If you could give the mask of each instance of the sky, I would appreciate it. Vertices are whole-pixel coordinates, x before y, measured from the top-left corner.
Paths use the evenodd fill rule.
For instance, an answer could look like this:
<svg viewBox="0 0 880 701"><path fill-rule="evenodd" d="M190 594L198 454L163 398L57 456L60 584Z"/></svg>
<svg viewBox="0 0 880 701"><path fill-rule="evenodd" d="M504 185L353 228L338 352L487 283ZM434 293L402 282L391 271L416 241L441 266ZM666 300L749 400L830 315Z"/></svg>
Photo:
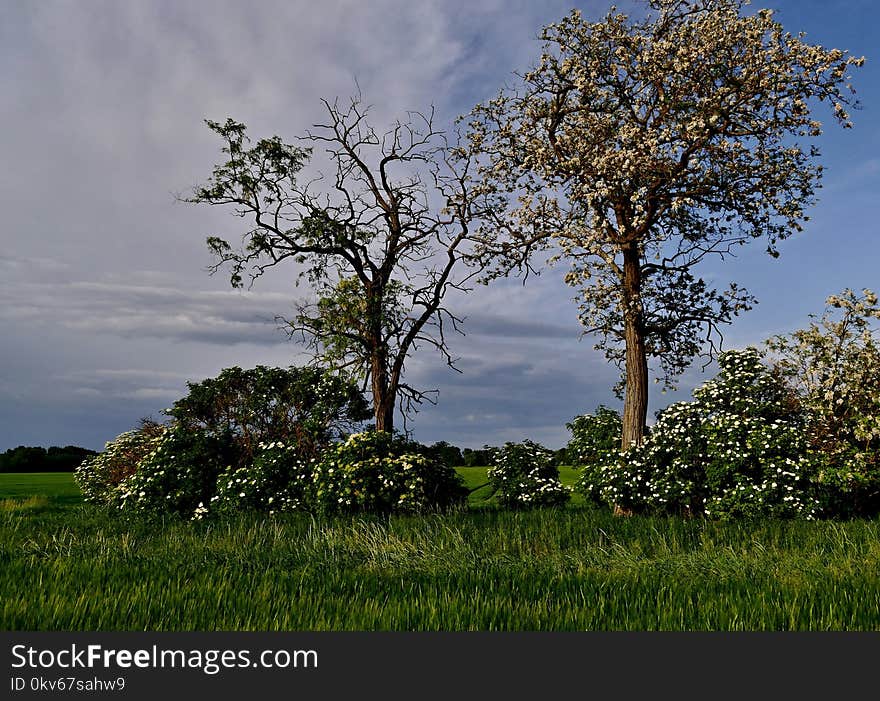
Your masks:
<svg viewBox="0 0 880 701"><path fill-rule="evenodd" d="M277 135L290 141L324 117L321 99L346 99L360 89L377 129L413 110L436 109L436 124L444 127L513 80L540 56L539 28L568 14L571 2L514 0L262 0L258 3L224 0L40 0L5 0L0 15L0 212L0 451L19 445L79 445L96 449L146 416L162 417L161 411L186 392L186 383L214 376L224 367L304 364L308 357L273 322L307 294L290 272L278 267L247 292L232 290L225 275L211 276L205 237L217 233L234 240L245 232L241 221L221 210L180 203L176 197L206 179L221 154L203 119L244 121L253 137ZM618 375L578 327L573 290L562 283L563 268L550 268L526 283L503 281L448 300L467 334L450 339L461 373L451 372L439 356L421 352L407 365L410 383L439 390L437 405L424 408L411 423L415 439L471 447L531 439L557 449L568 441L566 422L601 405L621 407L611 389ZM872 0L755 0L753 7L770 7L789 32L806 31L808 41L864 55L868 61L853 77L863 108L853 114L855 129L842 131L821 111L827 129L819 144L827 175L805 231L780 244L781 258L772 260L758 243L709 274L744 284L761 302L725 331L725 348L741 347L807 324L807 314L821 312L826 297L847 287L880 289L880 240L877 235L880 168L880 8ZM682 377L679 392L651 395L650 413L689 393L712 374L698 363ZM578 5L588 19L603 15L611 3L593 0Z"/></svg>

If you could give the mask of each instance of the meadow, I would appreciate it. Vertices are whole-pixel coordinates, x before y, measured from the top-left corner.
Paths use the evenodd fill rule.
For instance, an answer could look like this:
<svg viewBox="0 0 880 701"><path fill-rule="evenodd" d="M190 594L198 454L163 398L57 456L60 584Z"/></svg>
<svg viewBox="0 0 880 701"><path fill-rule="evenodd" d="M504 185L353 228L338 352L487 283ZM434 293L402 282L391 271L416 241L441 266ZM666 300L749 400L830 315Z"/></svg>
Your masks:
<svg viewBox="0 0 880 701"><path fill-rule="evenodd" d="M253 515L203 522L123 517L80 502L71 475L0 475L0 628L7 630L880 630L880 521L820 522L775 520L718 522L701 519L617 517L578 501L565 508L513 512L499 509L486 499L485 468L460 469L472 492L469 507L452 513L415 516L318 518L296 513L271 518ZM575 470L562 470L562 481L572 483Z"/></svg>

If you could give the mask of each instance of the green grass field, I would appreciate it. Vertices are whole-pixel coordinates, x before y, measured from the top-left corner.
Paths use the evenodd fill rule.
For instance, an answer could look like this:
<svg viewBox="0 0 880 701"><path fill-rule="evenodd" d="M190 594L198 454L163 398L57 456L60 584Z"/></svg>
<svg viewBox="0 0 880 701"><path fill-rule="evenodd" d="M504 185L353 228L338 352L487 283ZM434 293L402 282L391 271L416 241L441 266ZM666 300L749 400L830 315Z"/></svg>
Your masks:
<svg viewBox="0 0 880 701"><path fill-rule="evenodd" d="M25 498L32 496L40 496L50 498L57 504L76 504L82 502L81 493L74 480L72 473L16 473L6 474L0 473L0 499L4 500Z"/></svg>
<svg viewBox="0 0 880 701"><path fill-rule="evenodd" d="M724 523L667 518L619 518L583 505L531 512L503 512L473 496L479 508L443 515L322 519L295 514L270 519L246 515L222 521L195 523L124 518L78 502L70 475L0 475L0 629L13 630L880 630L880 522L829 523L768 521ZM479 487L486 470L462 468L470 488Z"/></svg>
<svg viewBox="0 0 880 701"><path fill-rule="evenodd" d="M456 469L464 480L466 485L470 491L469 498L469 506L474 507L494 506L495 502L492 496L488 481L488 467L460 467ZM567 486L574 486L579 472L573 467L561 466L559 470L560 481ZM572 497L572 505L578 505L584 504L582 495L575 493Z"/></svg>

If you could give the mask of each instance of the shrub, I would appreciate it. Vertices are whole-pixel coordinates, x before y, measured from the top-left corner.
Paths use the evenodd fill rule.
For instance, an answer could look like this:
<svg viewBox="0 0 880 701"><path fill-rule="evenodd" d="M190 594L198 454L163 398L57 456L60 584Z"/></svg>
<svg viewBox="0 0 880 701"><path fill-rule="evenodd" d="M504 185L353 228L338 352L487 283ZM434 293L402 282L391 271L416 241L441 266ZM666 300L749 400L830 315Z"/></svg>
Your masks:
<svg viewBox="0 0 880 701"><path fill-rule="evenodd" d="M813 484L814 467L807 457L801 417L795 410L789 390L779 376L763 365L756 349L726 352L719 358L720 374L694 392L694 401L674 404L661 413L647 438L615 459L586 466L578 486L589 498L627 510L708 515L721 518L765 515L814 518L820 511Z"/></svg>
<svg viewBox="0 0 880 701"><path fill-rule="evenodd" d="M511 508L554 506L564 504L570 497L570 490L560 483L554 452L526 439L523 443L507 443L501 448L494 451L488 475L497 500L503 506Z"/></svg>
<svg viewBox="0 0 880 701"><path fill-rule="evenodd" d="M213 504L215 510L247 507L272 509L277 502L291 509L302 505L302 485L311 482L305 468L314 461L331 440L369 416L367 404L358 388L348 381L313 368L271 368L260 366L248 371L237 367L224 369L218 377L189 385L189 393L166 412L174 418L168 426L146 421L140 429L123 434L108 444L104 452L83 464L76 476L88 501L110 503L120 509L169 512L202 517Z"/></svg>
<svg viewBox="0 0 880 701"><path fill-rule="evenodd" d="M787 381L798 401L805 420L805 432L811 458L816 465L819 494L825 514L838 516L873 515L880 511L880 343L876 321L880 316L877 294L865 288L860 296L848 289L841 294L828 297L825 313L804 329L769 339L767 345L776 369Z"/></svg>
<svg viewBox="0 0 880 701"><path fill-rule="evenodd" d="M621 417L619 413L601 404L594 414L588 414L577 417L565 425L573 435L567 447L567 457L574 465L593 465L607 462L615 457L620 448L622 433L622 426Z"/></svg>
<svg viewBox="0 0 880 701"><path fill-rule="evenodd" d="M247 370L237 367L226 368L216 377L197 383L188 383L189 393L167 411L178 423L207 436L232 436L237 452L236 466L244 467L252 463L259 445L278 442L293 446L302 457L315 457L333 440L339 438L371 416L366 401L355 384L331 373L314 368L274 368L258 366Z"/></svg>
<svg viewBox="0 0 880 701"><path fill-rule="evenodd" d="M196 517L202 519L210 510L216 512L236 511L246 509L265 511L271 513L306 509L310 508L310 498L315 458L302 458L295 445L285 445L280 442L260 445L252 465L247 467L228 466L218 477L216 493L207 504L203 503L197 510Z"/></svg>
<svg viewBox="0 0 880 701"><path fill-rule="evenodd" d="M164 429L163 425L144 419L138 429L126 432L106 443L104 451L82 462L74 472L74 478L88 503L106 504L111 497L112 492L117 489L120 483L135 472L141 459L153 450Z"/></svg>
<svg viewBox="0 0 880 701"><path fill-rule="evenodd" d="M361 511L388 512L396 511L413 512L431 509L445 509L464 501L468 493L461 479L454 469L437 460L428 448L384 432L368 431L351 435L348 439L328 449L315 466L311 491L311 504L314 509L325 513Z"/></svg>
<svg viewBox="0 0 880 701"><path fill-rule="evenodd" d="M143 512L169 512L190 517L210 502L216 491L218 476L231 465L236 452L230 434L216 436L193 430L189 427L174 423L163 427L161 434L151 446L151 450L140 460L134 473L124 479L110 495L110 504L120 509Z"/></svg>

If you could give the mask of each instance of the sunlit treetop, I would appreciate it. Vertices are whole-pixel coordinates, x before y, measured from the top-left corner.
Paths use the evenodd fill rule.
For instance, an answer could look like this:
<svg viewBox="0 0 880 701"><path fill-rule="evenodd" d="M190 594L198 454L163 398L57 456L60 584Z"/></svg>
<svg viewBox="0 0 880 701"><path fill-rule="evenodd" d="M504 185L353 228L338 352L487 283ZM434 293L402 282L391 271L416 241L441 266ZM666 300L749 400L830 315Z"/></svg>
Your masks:
<svg viewBox="0 0 880 701"><path fill-rule="evenodd" d="M786 32L769 10L749 11L744 0L652 0L644 17L633 18L613 8L599 22L587 22L577 10L543 30L544 54L513 88L476 107L469 117L470 149L482 159L483 188L494 193L507 193L514 202L503 224L482 230L483 253L494 260L495 275L529 266L533 251L555 245L555 254L570 261L568 283L581 289L581 319L587 329L601 334L607 355L625 365L627 392L634 383L633 369L644 366L644 356L660 358L666 381L682 371L707 342L714 352L713 333L755 301L740 286L719 293L691 271L710 254L722 257L749 240L763 238L770 254L777 256L777 242L802 229L823 172L815 142L823 126L814 113L822 102L842 128L851 128L850 111L856 104L849 71L865 61L844 51L807 43L805 35ZM638 414L646 410L646 399L639 398Z"/></svg>

